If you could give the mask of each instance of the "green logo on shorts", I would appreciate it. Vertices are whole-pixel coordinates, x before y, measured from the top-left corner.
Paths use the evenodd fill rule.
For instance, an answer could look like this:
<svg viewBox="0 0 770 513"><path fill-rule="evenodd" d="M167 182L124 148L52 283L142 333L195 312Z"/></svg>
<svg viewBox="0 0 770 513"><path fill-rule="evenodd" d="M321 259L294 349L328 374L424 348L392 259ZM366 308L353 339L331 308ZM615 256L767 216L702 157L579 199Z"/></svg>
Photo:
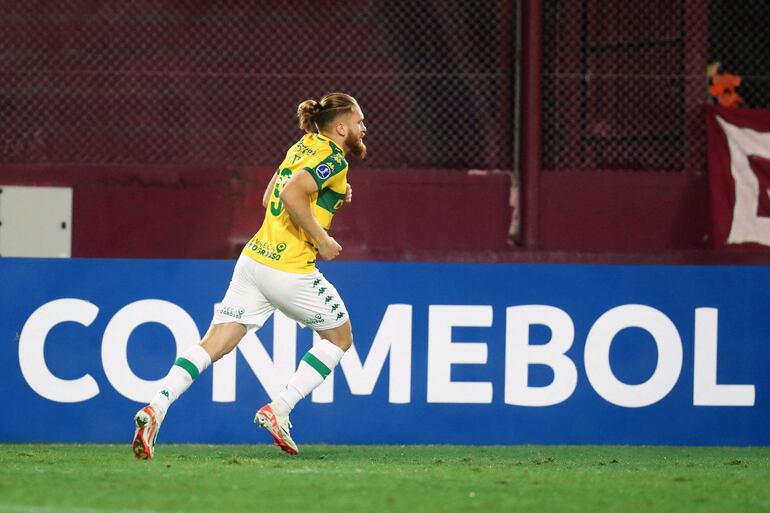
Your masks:
<svg viewBox="0 0 770 513"><path fill-rule="evenodd" d="M324 320L321 314L316 314L314 319L305 319L304 324L308 326L321 323L325 321Z"/></svg>
<svg viewBox="0 0 770 513"><path fill-rule="evenodd" d="M240 319L245 312L245 308L241 307L235 308L237 307L226 306L218 308L217 312L219 314Z"/></svg>
<svg viewBox="0 0 770 513"><path fill-rule="evenodd" d="M279 253L283 252L286 248L288 246L284 243L279 243L276 247L276 251Z"/></svg>

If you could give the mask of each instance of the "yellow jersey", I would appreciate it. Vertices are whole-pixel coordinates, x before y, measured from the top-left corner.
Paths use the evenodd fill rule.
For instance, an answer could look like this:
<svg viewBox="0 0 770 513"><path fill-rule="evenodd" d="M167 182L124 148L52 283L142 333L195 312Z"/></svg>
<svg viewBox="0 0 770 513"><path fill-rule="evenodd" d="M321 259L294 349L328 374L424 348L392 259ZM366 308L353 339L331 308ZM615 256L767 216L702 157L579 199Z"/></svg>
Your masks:
<svg viewBox="0 0 770 513"><path fill-rule="evenodd" d="M312 214L323 228L328 230L335 213L344 203L346 193L348 164L344 157L344 152L338 145L326 137L314 133L305 135L288 150L285 158L276 172L277 176L274 187L267 206L265 218L261 227L244 248L243 253L259 262L279 270L302 274L312 273L315 269L316 253L317 249L309 235L292 220L279 197L280 192L293 175L304 170L311 174L319 189L310 196Z"/></svg>

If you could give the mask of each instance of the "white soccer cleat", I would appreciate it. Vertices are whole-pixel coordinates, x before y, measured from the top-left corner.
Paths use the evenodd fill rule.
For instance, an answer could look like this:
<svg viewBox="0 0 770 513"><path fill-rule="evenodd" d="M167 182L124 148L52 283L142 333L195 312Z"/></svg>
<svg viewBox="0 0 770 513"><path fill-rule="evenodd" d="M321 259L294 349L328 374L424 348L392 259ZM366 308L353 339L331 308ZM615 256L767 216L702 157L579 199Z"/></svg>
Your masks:
<svg viewBox="0 0 770 513"><path fill-rule="evenodd" d="M288 415L276 415L272 407L273 403L269 403L261 408L255 415L254 422L268 431L274 440L275 444L290 455L298 455L298 449L291 437L290 432L291 425Z"/></svg>
<svg viewBox="0 0 770 513"><path fill-rule="evenodd" d="M163 416L152 407L148 405L137 412L135 416L135 423L136 429L132 444L132 449L137 459L152 459L154 455L154 449L157 436Z"/></svg>

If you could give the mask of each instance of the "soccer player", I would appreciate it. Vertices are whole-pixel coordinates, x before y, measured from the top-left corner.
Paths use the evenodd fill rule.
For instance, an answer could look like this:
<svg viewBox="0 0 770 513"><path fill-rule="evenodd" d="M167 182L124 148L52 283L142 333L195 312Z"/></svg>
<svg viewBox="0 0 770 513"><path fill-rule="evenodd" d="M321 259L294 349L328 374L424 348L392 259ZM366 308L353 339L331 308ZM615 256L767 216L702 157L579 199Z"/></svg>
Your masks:
<svg viewBox="0 0 770 513"><path fill-rule="evenodd" d="M296 404L321 384L352 344L351 325L345 304L334 287L315 267L317 253L323 260L333 260L343 249L327 232L336 211L352 198L352 190L347 181L348 164L345 156L350 154L362 160L366 154L364 116L356 100L345 93L330 93L319 101L307 100L298 105L299 126L307 133L287 153L264 193L263 202L266 212L262 226L246 245L236 264L229 287L202 341L185 352L176 360L152 401L135 415L136 430L131 448L138 459L153 458L157 434L171 404L213 363L234 349L249 329L259 329L276 309L319 334L322 340L304 355L295 373L277 398L257 411L254 422L267 430L280 448L291 455L298 455L298 449L291 437L289 415Z"/></svg>

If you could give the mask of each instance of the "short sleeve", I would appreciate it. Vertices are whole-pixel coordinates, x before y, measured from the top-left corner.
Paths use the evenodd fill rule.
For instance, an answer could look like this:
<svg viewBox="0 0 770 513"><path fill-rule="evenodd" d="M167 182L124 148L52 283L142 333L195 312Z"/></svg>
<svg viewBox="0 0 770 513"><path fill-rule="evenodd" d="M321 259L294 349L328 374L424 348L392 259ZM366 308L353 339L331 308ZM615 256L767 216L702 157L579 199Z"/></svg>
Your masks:
<svg viewBox="0 0 770 513"><path fill-rule="evenodd" d="M348 165L341 153L334 152L310 169L310 167L303 168L308 171L315 181L319 191L328 186L335 178L346 170Z"/></svg>

